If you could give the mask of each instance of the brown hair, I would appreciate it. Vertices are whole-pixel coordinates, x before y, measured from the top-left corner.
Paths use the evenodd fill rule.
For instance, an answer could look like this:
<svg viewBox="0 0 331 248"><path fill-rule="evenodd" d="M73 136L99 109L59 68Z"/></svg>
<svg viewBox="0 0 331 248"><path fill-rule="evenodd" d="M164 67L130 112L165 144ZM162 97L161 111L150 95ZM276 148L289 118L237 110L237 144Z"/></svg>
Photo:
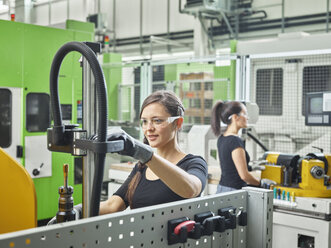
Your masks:
<svg viewBox="0 0 331 248"><path fill-rule="evenodd" d="M162 104L165 108L166 111L172 116L184 116L184 112L185 110L181 102L181 101L172 91L160 90L161 91L156 91L154 92L145 99L142 105L140 112L140 117L145 107L153 103L158 103ZM146 166L146 165L142 163L139 160L138 165L138 170L136 174L134 176L129 184L128 189L126 194L126 198L127 198L131 208L132 208L132 199L137 186L141 179L141 177L142 173ZM145 136L143 141L145 144L149 144Z"/></svg>
<svg viewBox="0 0 331 248"><path fill-rule="evenodd" d="M215 135L220 135L220 121L224 122L223 123L228 125L231 124L232 120L230 117L234 114L239 114L242 110L242 103L237 101L230 101L224 102L220 100L220 101L216 102L212 109L211 124L212 129Z"/></svg>

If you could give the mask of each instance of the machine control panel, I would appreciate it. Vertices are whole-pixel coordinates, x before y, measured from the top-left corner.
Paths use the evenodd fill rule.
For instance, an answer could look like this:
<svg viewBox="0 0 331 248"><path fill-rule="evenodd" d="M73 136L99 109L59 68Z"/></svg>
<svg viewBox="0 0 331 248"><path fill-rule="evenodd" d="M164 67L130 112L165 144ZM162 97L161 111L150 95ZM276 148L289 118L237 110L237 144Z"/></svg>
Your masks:
<svg viewBox="0 0 331 248"><path fill-rule="evenodd" d="M305 125L310 126L331 126L331 92L316 92L312 93L308 93L306 96L305 117Z"/></svg>

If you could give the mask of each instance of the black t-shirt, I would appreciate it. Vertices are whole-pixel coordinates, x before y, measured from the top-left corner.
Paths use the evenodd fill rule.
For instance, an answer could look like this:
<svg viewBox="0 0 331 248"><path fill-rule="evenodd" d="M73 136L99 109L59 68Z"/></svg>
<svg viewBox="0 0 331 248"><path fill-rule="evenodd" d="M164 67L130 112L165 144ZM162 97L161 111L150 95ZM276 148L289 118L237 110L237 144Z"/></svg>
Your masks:
<svg viewBox="0 0 331 248"><path fill-rule="evenodd" d="M232 158L232 151L240 147L244 149L244 144L242 140L238 137L233 135L225 136L221 135L218 139L217 144L221 169L221 178L219 184L225 186L233 188L240 189L245 186L247 186L246 182L241 179L235 166L234 162ZM245 149L247 166L250 160L249 155Z"/></svg>
<svg viewBox="0 0 331 248"><path fill-rule="evenodd" d="M132 203L132 209L137 208L149 206L181 200L185 199L175 193L159 179L155 180L148 180L145 175L147 167L142 171L142 176L140 181L138 184L133 196ZM199 195L200 195L204 188L206 184L208 172L207 165L205 161L202 157L189 154L177 163L177 166L181 168L188 173L197 176L200 180L202 184L202 189ZM127 207L129 204L125 196L130 182L133 177L138 171L138 166L137 163L127 179L122 185L114 194L120 196L124 201Z"/></svg>

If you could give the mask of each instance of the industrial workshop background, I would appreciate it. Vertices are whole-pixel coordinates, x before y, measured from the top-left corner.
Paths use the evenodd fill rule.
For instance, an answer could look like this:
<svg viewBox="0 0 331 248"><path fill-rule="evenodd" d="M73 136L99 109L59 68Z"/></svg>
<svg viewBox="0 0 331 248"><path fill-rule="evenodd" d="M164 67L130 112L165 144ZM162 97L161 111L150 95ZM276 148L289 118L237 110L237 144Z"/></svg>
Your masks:
<svg viewBox="0 0 331 248"><path fill-rule="evenodd" d="M47 132L53 120L50 111L49 73L54 54L64 44L71 41L98 42L101 46L98 58L104 73L108 94L108 127L112 132L121 128L136 138L142 140L142 132L139 126L139 114L142 101L152 92L161 89L173 90L182 100L186 109L183 127L179 135L179 144L185 152L203 156L208 164L209 182L203 193L208 197L168 205L155 209L142 210L89 220L53 228L28 231L18 238L14 234L1 242L12 247L11 239L28 246L33 239L42 248L47 241L55 246L59 238L66 246L97 246L101 244L122 244L124 234L132 247L167 247L167 219L190 216L203 210L232 207L243 208L250 219L263 210L258 222L247 225L200 241L189 240L186 246L209 247L219 243L231 247L256 247L247 238L258 225L264 232L254 241L280 248L292 243L302 247L327 247L331 245L330 171L327 165L331 163L331 64L330 0L92 0L0 0L0 147L24 167L36 191L35 212L38 226L45 226L58 210L58 189L63 183L61 164L70 163L68 183L74 187L74 204L82 203L84 196L83 157L48 151ZM233 195L209 196L214 194L220 178L220 169L215 138L210 129L211 109L217 100L242 100L249 109L249 127L240 134L253 161L271 167L278 163L267 159L266 152L289 155L296 158L293 177L296 183L306 180L292 198L274 200L274 208L269 207L272 191L246 189ZM84 125L82 87L83 76L80 55L72 53L65 60L59 76L59 87L64 124ZM101 200L107 199L124 181L132 167L132 159L114 154L107 154L101 196ZM154 229L139 229L140 221L132 222L130 228L123 224L132 218L142 218L147 223L156 219L163 222L156 226L158 240L154 239ZM280 188L285 181L283 174L291 163L281 164L275 177ZM97 238L74 242L70 238L73 233L83 237L86 229L93 230L90 235ZM320 175L311 169L302 170L303 159L310 169L316 157L324 159L318 163ZM245 196L259 197L261 209L250 207L254 199ZM15 192L18 202L25 192ZM118 170L124 163L127 171ZM259 146L248 132L259 141ZM275 238L285 236L290 239Z"/></svg>
<svg viewBox="0 0 331 248"><path fill-rule="evenodd" d="M193 124L200 124L209 125L212 105L217 99L228 100L238 100L256 102L259 108L259 119L253 126L258 137L265 146L271 151L277 151L285 153L298 154L302 156L310 152L330 152L330 128L326 126L306 126L305 117L306 94L314 92L326 92L331 90L331 80L330 51L316 51L317 55L310 52L299 52L241 56L232 55L215 57L206 59L165 61L161 61L137 64L125 64L122 70L122 78L119 88L118 120L122 121L121 126L125 126L125 122L134 127L139 124L140 100L146 92L142 92L142 88L151 91L162 89L173 90L183 101L186 109L185 116L185 124L182 132L189 131ZM132 135L139 138L139 128L132 129ZM257 159L265 152L258 146ZM244 62L246 66L244 72L242 66L238 66Z"/></svg>

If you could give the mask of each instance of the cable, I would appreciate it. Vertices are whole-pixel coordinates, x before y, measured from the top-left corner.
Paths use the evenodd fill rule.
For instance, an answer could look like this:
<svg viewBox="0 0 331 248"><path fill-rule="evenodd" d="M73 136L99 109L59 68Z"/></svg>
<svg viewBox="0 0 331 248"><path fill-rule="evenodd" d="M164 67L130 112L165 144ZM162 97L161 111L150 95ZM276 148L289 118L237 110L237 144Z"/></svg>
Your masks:
<svg viewBox="0 0 331 248"><path fill-rule="evenodd" d="M254 135L249 132L247 132L247 135L255 141L265 152L268 151L270 150L260 142Z"/></svg>

